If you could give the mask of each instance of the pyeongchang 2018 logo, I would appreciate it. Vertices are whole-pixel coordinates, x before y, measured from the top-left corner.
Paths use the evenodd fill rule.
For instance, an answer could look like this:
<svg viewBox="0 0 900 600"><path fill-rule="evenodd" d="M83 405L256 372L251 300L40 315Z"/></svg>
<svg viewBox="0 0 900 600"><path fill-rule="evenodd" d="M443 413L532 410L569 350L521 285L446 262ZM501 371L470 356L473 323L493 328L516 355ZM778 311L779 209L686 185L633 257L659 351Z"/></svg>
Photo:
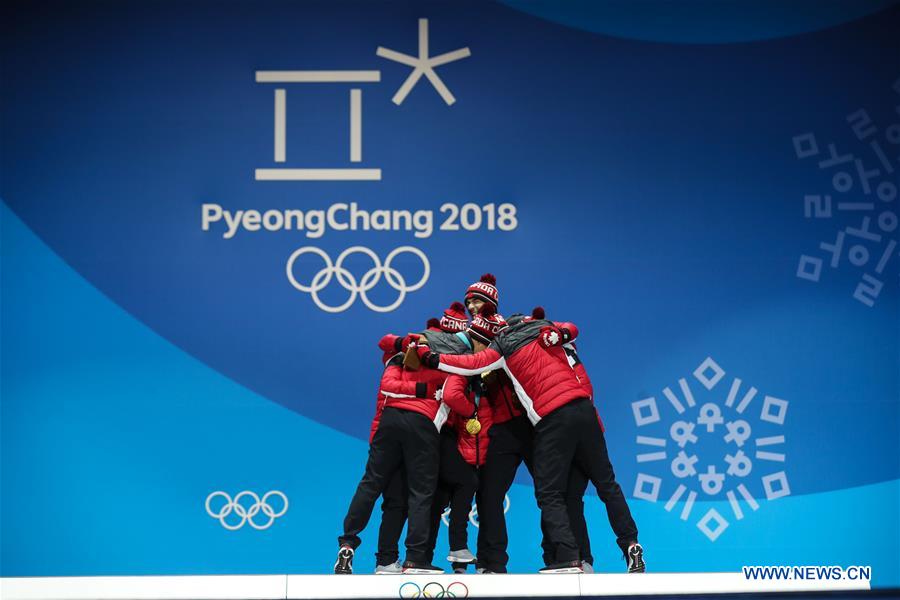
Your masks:
<svg viewBox="0 0 900 600"><path fill-rule="evenodd" d="M324 250L308 246L300 248L290 255L286 265L286 274L291 285L299 291L310 294L316 305L325 312L336 313L346 310L359 298L371 311L390 312L400 306L408 293L418 290L426 284L430 275L430 264L423 251L411 246L398 247L388 254L383 263L375 252L363 246L354 246L342 252L334 262ZM349 159L350 163L361 163L363 152L362 88L356 85L381 82L381 71L352 70L320 71L256 71L256 82L270 84L351 84L349 95L350 142ZM399 106L420 80L425 77L448 106L456 102L455 98L436 72L434 68L471 56L470 49L466 47L432 57L429 53L429 27L427 19L419 19L418 56L414 57L380 46L375 50L378 56L413 68L410 74L392 98L393 103ZM304 181L352 181L381 180L381 168L363 168L355 166L330 168L258 168L255 172L255 180ZM287 159L286 138L286 87L275 87L274 95L274 163L285 163ZM392 260L402 253L412 254L422 262L422 276L411 284L393 265ZM293 270L297 259L306 254L317 255L325 264L307 283L299 282ZM396 299L383 306L373 302L367 294L382 280L397 293ZM344 260L354 254L362 254L372 260L372 267L358 277L344 266ZM346 300L335 305L324 302L319 294L333 282L348 292ZM411 222L414 215L390 215L392 220L401 220L407 216ZM331 207L325 217L330 221L336 212ZM334 222L332 228L340 229L347 224ZM346 205L340 204L338 210L347 210Z"/></svg>
<svg viewBox="0 0 900 600"><path fill-rule="evenodd" d="M363 152L362 88L357 86L361 84L379 83L381 79L381 70L304 70L300 71L256 71L256 82L263 84L351 84L349 95L350 140L349 163L361 163ZM427 19L418 19L418 56L414 57L380 46L376 50L376 56L413 68L410 74L392 98L393 103L400 107L408 95L424 76L448 106L455 103L456 99L436 72L436 68L471 56L470 48L465 47L435 56L430 56L429 41L429 24ZM258 168L255 172L255 180L304 181L372 181L381 179L383 171L379 168L363 168L354 166L331 168ZM275 87L274 92L274 163L283 163L287 162L286 135L286 87Z"/></svg>
<svg viewBox="0 0 900 600"><path fill-rule="evenodd" d="M725 370L711 357L707 357L693 372L693 377L706 391L696 397L687 377L678 379L678 392L667 386L661 391L665 402L657 402L657 397L649 397L632 403L633 414L638 430L636 460L642 466L636 478L633 496L654 503L664 498L666 512L677 512L683 522L696 519L696 526L710 541L715 542L729 526L729 518L742 520L745 516L741 501L753 512L761 507L748 486L763 491L768 502L791 494L785 467L785 436L783 430L789 402L769 395L761 397L756 387L746 385L740 378L732 377L730 386L718 386L726 376ZM704 501L728 501L732 515L727 518L715 508L695 509L697 499Z"/></svg>
<svg viewBox="0 0 900 600"><path fill-rule="evenodd" d="M274 95L273 164L254 169L254 180L266 182L303 182L382 181L382 168L363 162L363 87L381 82L381 70L255 70L255 84L271 88ZM384 232L398 237L409 233L420 239L428 239L436 232L514 231L518 226L517 207L511 202L443 202L439 208L368 207L360 200L299 208L237 209L210 202L201 205L201 230L218 232L224 240L264 232L303 231L306 237L318 239L330 232ZM400 245L382 256L366 246L353 245L332 255L320 247L303 246L290 253L285 266L288 283L297 291L309 295L316 306L324 312L339 313L349 309L357 300L374 312L390 312L399 307L407 295L422 288L430 278L430 263L423 251L413 246ZM318 87L333 85L349 88L349 147L347 163L327 159L328 167L290 164L288 160L287 93L308 91L312 83ZM408 70L408 75L392 97L393 105L400 106L420 82L436 91L435 101L451 106L457 99L439 74L442 66L471 57L472 53L467 45L432 56L429 41L429 20L418 19L418 51L415 57L383 46L373 48L375 54L394 68ZM335 124L335 134L344 137L345 129Z"/></svg>

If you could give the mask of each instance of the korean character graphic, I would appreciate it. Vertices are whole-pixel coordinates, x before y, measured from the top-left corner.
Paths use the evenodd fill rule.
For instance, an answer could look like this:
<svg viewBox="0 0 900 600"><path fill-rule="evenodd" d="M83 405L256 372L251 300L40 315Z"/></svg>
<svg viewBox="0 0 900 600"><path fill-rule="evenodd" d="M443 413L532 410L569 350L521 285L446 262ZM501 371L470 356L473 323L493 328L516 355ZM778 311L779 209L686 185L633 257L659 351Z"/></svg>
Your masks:
<svg viewBox="0 0 900 600"><path fill-rule="evenodd" d="M863 217L861 228L846 227L846 235L877 243L881 243L882 235L870 231L871 217ZM868 263L870 256L868 248L862 244L853 244L848 251L848 260L854 265L860 267Z"/></svg>
<svg viewBox="0 0 900 600"><path fill-rule="evenodd" d="M832 197L829 195L804 195L804 214L805 218L830 218L832 215Z"/></svg>
<svg viewBox="0 0 900 600"><path fill-rule="evenodd" d="M877 133L877 129L868 113L865 109L860 109L847 117L847 121L857 138L861 141Z"/></svg>
<svg viewBox="0 0 900 600"><path fill-rule="evenodd" d="M820 153L815 135L811 132L808 133L802 134L793 137L792 140L797 158L802 159L817 155Z"/></svg>
<svg viewBox="0 0 900 600"><path fill-rule="evenodd" d="M830 158L818 162L820 169L830 169L839 165L850 163L854 160L854 154L838 155L835 144L829 143L827 147L830 155ZM846 171L839 171L832 176L832 183L835 190L843 193L849 191L853 186L853 178L850 172Z"/></svg>
<svg viewBox="0 0 900 600"><path fill-rule="evenodd" d="M833 245L825 242L820 242L820 249L832 254L832 257L830 261L830 265L833 269L838 267L846 233L840 230L837 234L836 240Z"/></svg>
<svg viewBox="0 0 900 600"><path fill-rule="evenodd" d="M874 306L875 301L879 295L884 285L882 281L867 273L864 273L853 294L854 298L870 308ZM875 269L876 274L881 274L886 266L897 247L897 242L894 240L890 240Z"/></svg>

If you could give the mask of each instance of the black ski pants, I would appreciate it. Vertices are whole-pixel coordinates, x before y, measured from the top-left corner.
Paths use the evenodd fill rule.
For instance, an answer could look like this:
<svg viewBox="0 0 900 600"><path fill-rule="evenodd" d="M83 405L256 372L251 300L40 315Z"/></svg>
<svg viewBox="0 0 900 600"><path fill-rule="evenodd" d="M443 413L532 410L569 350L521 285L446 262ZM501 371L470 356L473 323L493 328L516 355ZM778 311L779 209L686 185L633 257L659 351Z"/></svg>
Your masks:
<svg viewBox="0 0 900 600"><path fill-rule="evenodd" d="M534 467L535 493L542 515L545 536L550 543L557 562L567 562L580 560L578 543L572 530L566 499L569 482L570 468L574 462L594 485L600 498L606 506L610 524L617 537L617 542L624 551L629 543L637 540L637 529L610 462L604 437L591 401L585 398L570 402L543 417L535 426L534 449Z"/></svg>
<svg viewBox="0 0 900 600"><path fill-rule="evenodd" d="M440 435L432 421L420 413L389 407L383 410L381 421L370 446L365 472L352 499L344 520L344 533L338 539L340 545L347 545L355 549L361 544L359 533L365 528L372 514L376 500L386 489L394 473L404 464L406 469L408 488L408 527L406 540L407 560L423 563L427 557L429 546L431 509L438 476Z"/></svg>

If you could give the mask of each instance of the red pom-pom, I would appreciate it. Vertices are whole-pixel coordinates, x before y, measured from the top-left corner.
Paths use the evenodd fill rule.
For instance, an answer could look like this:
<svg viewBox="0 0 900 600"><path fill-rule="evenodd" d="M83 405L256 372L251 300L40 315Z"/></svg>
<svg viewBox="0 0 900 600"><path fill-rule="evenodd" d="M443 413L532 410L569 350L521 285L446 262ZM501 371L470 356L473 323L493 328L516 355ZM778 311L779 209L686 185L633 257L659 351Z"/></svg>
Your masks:
<svg viewBox="0 0 900 600"><path fill-rule="evenodd" d="M429 329L433 328L440 329L440 320L436 318L429 318L426 324L426 328Z"/></svg>
<svg viewBox="0 0 900 600"><path fill-rule="evenodd" d="M453 311L461 313L465 313L466 309L464 305L457 301L452 303L449 307L451 311Z"/></svg>
<svg viewBox="0 0 900 600"><path fill-rule="evenodd" d="M533 319L540 320L545 320L545 311L543 307L539 306L534 308L531 315Z"/></svg>
<svg viewBox="0 0 900 600"><path fill-rule="evenodd" d="M488 273L481 275L480 281L491 285L496 287L496 278L493 274Z"/></svg>

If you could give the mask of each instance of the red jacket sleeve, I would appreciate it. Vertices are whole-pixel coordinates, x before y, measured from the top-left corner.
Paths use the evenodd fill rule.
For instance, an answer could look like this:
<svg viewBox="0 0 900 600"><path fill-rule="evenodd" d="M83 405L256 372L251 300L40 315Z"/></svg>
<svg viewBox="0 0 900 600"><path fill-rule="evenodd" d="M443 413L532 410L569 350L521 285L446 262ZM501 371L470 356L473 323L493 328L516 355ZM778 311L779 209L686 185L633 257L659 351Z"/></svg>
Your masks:
<svg viewBox="0 0 900 600"><path fill-rule="evenodd" d="M554 320L553 325L559 329L564 329L568 330L569 334L568 339L565 340L565 342L572 342L578 337L579 331L577 327L574 323L568 322L555 322Z"/></svg>
<svg viewBox="0 0 900 600"><path fill-rule="evenodd" d="M475 410L474 402L467 391L468 385L468 381L465 377L458 375L450 375L444 383L442 399L454 412L467 418L471 417Z"/></svg>
<svg viewBox="0 0 900 600"><path fill-rule="evenodd" d="M403 367L391 363L385 370L381 380L380 394L388 397L403 398L413 398L430 399L434 400L437 392L443 382L433 381L429 382L423 381L417 381L405 377Z"/></svg>
<svg viewBox="0 0 900 600"><path fill-rule="evenodd" d="M461 355L441 354L438 366L439 370L455 374L471 376L502 367L505 363L504 357L497 351L490 347L475 354Z"/></svg>
<svg viewBox="0 0 900 600"><path fill-rule="evenodd" d="M403 373L403 367L394 365L390 365L385 369L381 380L380 389L380 393L387 396L402 397L416 397L416 387L417 383L413 381L404 380Z"/></svg>

